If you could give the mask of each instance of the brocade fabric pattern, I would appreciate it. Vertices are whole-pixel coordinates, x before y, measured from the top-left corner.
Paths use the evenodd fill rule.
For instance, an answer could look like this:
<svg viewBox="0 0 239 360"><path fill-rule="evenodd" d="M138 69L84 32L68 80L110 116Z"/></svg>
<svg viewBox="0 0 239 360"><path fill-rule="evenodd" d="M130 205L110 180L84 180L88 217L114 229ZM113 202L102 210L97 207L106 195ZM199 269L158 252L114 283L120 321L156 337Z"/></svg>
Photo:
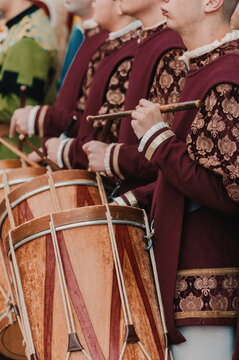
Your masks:
<svg viewBox="0 0 239 360"><path fill-rule="evenodd" d="M193 270L179 272L176 283L175 296L175 319L198 318L212 318L223 317L236 318L237 314L237 309L236 305L237 301L238 273L239 269L234 268L230 269L215 269Z"/></svg>
<svg viewBox="0 0 239 360"><path fill-rule="evenodd" d="M163 55L159 61L151 89L150 88L148 99L153 102L162 105L172 103L177 103L185 82L186 70L185 63L178 58L183 54L183 49L172 49ZM171 125L173 117L173 112L168 114L163 114L163 120Z"/></svg>
<svg viewBox="0 0 239 360"><path fill-rule="evenodd" d="M186 141L188 153L192 160L222 176L223 183L229 195L234 201L239 202L239 151L238 147L239 135L239 127L238 123L239 109L239 87L233 84L223 83L212 88L204 99L202 108L198 112L191 126L190 132L187 137ZM209 53L197 58L191 59L190 64L190 70L196 70L218 57L228 53L238 53L238 42L231 42Z"/></svg>
<svg viewBox="0 0 239 360"><path fill-rule="evenodd" d="M103 44L101 46L98 50L94 55L89 63L85 78L83 82L82 88L82 92L79 96L79 99L77 105L77 110L83 113L85 109L86 102L89 94L92 81L94 75L99 65L101 60L115 50L120 49L127 42L133 38L138 37L137 32L138 31L134 30L127 33L116 39L112 40L108 40Z"/></svg>

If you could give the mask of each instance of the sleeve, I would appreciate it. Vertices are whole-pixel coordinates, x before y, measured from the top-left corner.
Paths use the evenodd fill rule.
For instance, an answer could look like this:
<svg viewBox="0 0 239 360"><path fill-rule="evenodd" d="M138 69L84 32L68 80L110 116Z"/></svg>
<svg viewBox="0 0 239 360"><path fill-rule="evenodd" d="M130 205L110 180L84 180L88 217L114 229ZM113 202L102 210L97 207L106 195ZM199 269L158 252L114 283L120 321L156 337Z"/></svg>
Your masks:
<svg viewBox="0 0 239 360"><path fill-rule="evenodd" d="M232 177L230 172L231 166L237 165L233 162L237 159L236 151L237 152L236 146L232 139L238 114L235 106L229 106L235 101L235 97L225 91L225 86L229 86L230 90L232 85L220 85L220 98L215 97L215 92L211 91L205 100L204 106L198 112L196 117L192 124L187 140L187 144L181 140L170 130L165 127L154 134L148 141L142 150L146 158L161 171L166 179L185 196L213 209L228 213L238 212L237 197L230 193L231 185L238 187L238 177ZM222 98L229 99L225 102L221 102ZM224 109L224 113L223 118L220 110ZM208 135L205 139L205 133ZM238 98L238 90L236 92Z"/></svg>
<svg viewBox="0 0 239 360"><path fill-rule="evenodd" d="M151 88L149 92L148 99L153 102L159 102L160 104L175 103L178 101L181 91L184 85L186 73L186 69L183 61L179 60L179 58L183 53L183 49L170 49L172 50L165 52L158 62ZM154 179L157 174L157 170L143 155L138 152L138 145L132 145L123 144L112 147L109 159L108 167L111 173L122 180L141 179ZM163 118L166 123L171 124L172 120L173 114L163 114Z"/></svg>
<svg viewBox="0 0 239 360"><path fill-rule="evenodd" d="M54 61L54 55L56 59L56 52L52 51L53 52L46 51L31 38L24 38L11 47L2 55L0 90L0 121L10 120L12 114L20 105L20 87L24 84L27 88L26 105L34 105L41 104L44 102L47 92L49 82L54 79L56 70L54 67L56 64Z"/></svg>
<svg viewBox="0 0 239 360"><path fill-rule="evenodd" d="M186 69L185 65L183 61L178 59L183 55L184 49L171 49L163 54L157 65L154 78L149 92L148 99L149 100L155 103L159 103L162 105L172 103L177 103L179 99L182 90L185 82L186 73ZM172 112L168 114L163 114L163 120L169 124L169 126L172 122L173 116Z"/></svg>
<svg viewBox="0 0 239 360"><path fill-rule="evenodd" d="M147 213L150 213L152 202L154 191L155 190L156 182L153 182L149 184L135 189L127 192L119 197L115 198L115 201L120 204L125 205L137 207L145 209Z"/></svg>
<svg viewBox="0 0 239 360"><path fill-rule="evenodd" d="M109 129L106 123L100 120L95 121L94 124L89 124L84 118L78 130L78 135L76 139L72 140L69 146L65 146L62 155L62 161L65 166L75 168L87 168L88 164L87 156L82 149L83 144L92 140L99 139L103 134L105 142L111 142L117 140L118 136L118 120L115 121ZM119 64L110 78L104 97L105 100L99 111L100 114L117 112L123 110L124 106L125 96L127 90L129 77L133 63L133 59L130 58ZM104 131L106 131L105 136Z"/></svg>

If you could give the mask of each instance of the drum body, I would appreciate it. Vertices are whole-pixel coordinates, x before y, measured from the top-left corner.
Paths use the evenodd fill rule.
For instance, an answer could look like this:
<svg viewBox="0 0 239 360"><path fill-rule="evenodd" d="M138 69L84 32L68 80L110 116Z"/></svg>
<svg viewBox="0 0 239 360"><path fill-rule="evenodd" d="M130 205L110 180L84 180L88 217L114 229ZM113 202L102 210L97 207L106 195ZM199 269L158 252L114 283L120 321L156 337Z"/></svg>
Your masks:
<svg viewBox="0 0 239 360"><path fill-rule="evenodd" d="M0 250L2 254L0 258L0 285L1 289L0 294L0 354L1 354L11 359L21 360L26 359L25 354L25 350L23 346L23 338L18 324L16 320L14 312L10 310L11 306L9 296L9 289L5 267L8 266L8 260L5 255L3 246ZM16 159L12 159L8 160L0 160L0 201L3 201L5 196L5 192L12 190L19 186L21 184L29 181L36 177L45 173L47 169L43 168L23 167L21 161ZM4 188L4 171L5 173L8 190ZM3 265L5 260L5 266ZM8 267L8 273L10 270Z"/></svg>
<svg viewBox="0 0 239 360"><path fill-rule="evenodd" d="M83 170L64 170L60 171L56 171L50 175L46 174L38 177L10 192L9 199L11 205L15 223L15 226L19 226L25 222L48 214L56 211L76 208L84 206L96 205L101 204L100 196L97 185L96 177L95 173L90 172ZM11 228L6 207L5 200L0 205L0 224L2 227L1 235L3 240L7 237L8 232ZM49 175L52 179L52 187L49 183L50 180Z"/></svg>
<svg viewBox="0 0 239 360"><path fill-rule="evenodd" d="M1 256L0 261L0 284L1 288L0 295L0 353L9 359L22 360L26 359L25 354L25 349L23 346L23 338L18 324L16 320L14 312L10 309L11 305L12 304L8 303L9 289L5 271L3 262L3 258Z"/></svg>
<svg viewBox="0 0 239 360"><path fill-rule="evenodd" d="M77 337L86 354L90 355L93 360L118 360L125 344L124 360L142 360L146 359L137 341L140 341L152 360L164 360L164 339L148 254L145 250L145 245L143 241L144 229L144 216L141 210L129 207L115 206L110 207L120 261L133 325L138 338L134 335L125 343L127 330L119 290L113 256L104 206L91 206L56 213L52 215L53 221L61 256ZM11 232L11 240L14 248L33 340L38 360L66 360L67 350L71 353L70 360L84 359L84 355L78 352L75 346L75 342L69 344L66 316L64 310L64 304L58 274L49 222L50 215L33 220L20 226ZM6 239L5 245L9 255L9 240Z"/></svg>

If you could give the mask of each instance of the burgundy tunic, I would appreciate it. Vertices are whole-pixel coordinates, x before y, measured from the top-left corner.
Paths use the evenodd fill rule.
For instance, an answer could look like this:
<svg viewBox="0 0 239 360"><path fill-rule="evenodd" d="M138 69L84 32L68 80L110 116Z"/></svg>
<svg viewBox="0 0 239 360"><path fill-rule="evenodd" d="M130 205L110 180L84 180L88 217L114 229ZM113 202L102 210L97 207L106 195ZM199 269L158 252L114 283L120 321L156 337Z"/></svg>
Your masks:
<svg viewBox="0 0 239 360"><path fill-rule="evenodd" d="M91 37L86 37L76 55L69 69L57 98L55 105L50 107L41 107L38 112L35 121L35 134L41 136L58 136L65 130L72 119L72 116L77 113L76 108L77 101L81 93L81 91L87 69L92 58L97 51L105 41L110 33L106 30L102 30Z"/></svg>
<svg viewBox="0 0 239 360"><path fill-rule="evenodd" d="M165 24L158 27L156 31L152 31L143 41L139 43L131 75L125 103L125 110L130 110L135 108L138 104L141 98L150 98L150 91L152 87L158 65L160 61L165 61L164 58L173 49L186 49L179 35L170 29L169 30ZM131 126L131 118L124 118L121 122L119 134L118 143L123 144L119 147L113 147L110 156L110 167L113 174L123 180L119 192L121 194L128 190L150 182L157 177L157 169L145 158L143 154L138 152L138 140ZM174 72L170 77L171 85L178 83L181 79L182 75L182 69L181 68L177 79ZM157 84L157 86L163 93L164 88L164 84ZM114 163L117 163L117 169L115 169ZM185 75L185 69L183 65L183 72Z"/></svg>
<svg viewBox="0 0 239 360"><path fill-rule="evenodd" d="M133 58L136 50L136 40L134 35L122 48L116 50L103 59L99 67L94 76L86 106L85 112L75 127L79 126L77 138L73 140L70 145L69 152L63 151L63 162L66 167L79 168L87 168L88 164L87 156L82 149L83 144L89 141L98 139L101 132L101 128L95 128L92 123L87 122L86 119L87 115L97 115L105 100L105 95L107 91L109 82L119 65L127 59ZM68 135L70 136L74 136L73 132ZM109 143L109 138L105 140Z"/></svg>
<svg viewBox="0 0 239 360"><path fill-rule="evenodd" d="M214 172L199 165L188 156L186 145L186 139L192 123L195 118L197 110L191 110L175 114L172 130L175 135L162 142L154 151L150 161L160 169L154 195L151 216L155 224L155 238L154 247L160 284L170 341L175 344L185 340L174 325L231 325L236 324L236 316L235 291L238 283L239 259L239 248L238 205L231 200L223 184L222 177ZM239 88L239 54L235 52L223 55L208 63L202 68L188 73L184 89L180 97L180 101L195 99L204 100L210 89L221 83L235 84ZM215 296L211 297L208 307L200 307L198 314L193 307L191 312L184 313L176 312L175 290L177 271L184 281L177 283L182 287L187 285L184 279L185 272L194 281L198 291L202 291L203 287L200 283L204 277L211 280L212 294L215 285ZM145 155L154 140L161 134L165 132L165 128L152 135L144 149ZM239 349L237 345L234 360L239 358ZM194 274L200 274L202 279L195 279ZM193 298L193 294L188 293L187 301ZM220 287L221 293L217 294ZM233 286L227 286L231 282Z"/></svg>

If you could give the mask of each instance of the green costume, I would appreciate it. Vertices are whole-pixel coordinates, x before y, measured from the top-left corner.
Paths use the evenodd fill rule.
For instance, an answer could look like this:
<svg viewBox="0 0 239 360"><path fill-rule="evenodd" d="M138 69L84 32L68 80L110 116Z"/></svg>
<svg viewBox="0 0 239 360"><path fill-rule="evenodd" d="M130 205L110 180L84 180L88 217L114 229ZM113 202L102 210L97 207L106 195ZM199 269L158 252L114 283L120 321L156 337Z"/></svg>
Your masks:
<svg viewBox="0 0 239 360"><path fill-rule="evenodd" d="M0 46L0 123L10 123L11 117L14 111L20 107L20 88L23 84L27 87L26 98L26 105L53 104L56 96L57 81L56 77L57 67L57 46L55 36L51 27L49 18L43 10L36 5L33 5L6 23L8 30L8 34L6 39ZM12 158L13 154L7 151L1 145L0 150L0 159L7 158Z"/></svg>

